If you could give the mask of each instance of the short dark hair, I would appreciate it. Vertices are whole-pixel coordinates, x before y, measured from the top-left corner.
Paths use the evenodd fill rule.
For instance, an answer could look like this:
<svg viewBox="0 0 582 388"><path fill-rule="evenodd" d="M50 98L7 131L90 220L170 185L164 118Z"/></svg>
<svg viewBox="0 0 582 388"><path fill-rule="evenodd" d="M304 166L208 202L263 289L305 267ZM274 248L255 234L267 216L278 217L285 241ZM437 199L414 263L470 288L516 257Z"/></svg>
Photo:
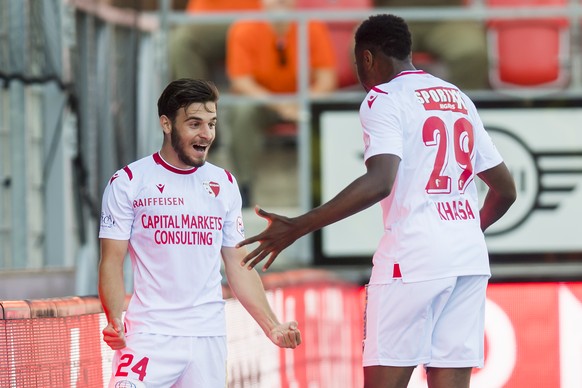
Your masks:
<svg viewBox="0 0 582 388"><path fill-rule="evenodd" d="M379 50L386 55L400 60L404 60L411 54L412 46L412 38L407 23L400 17L388 14L380 14L371 16L358 27L355 34L355 46L356 50L369 49L373 54Z"/></svg>
<svg viewBox="0 0 582 388"><path fill-rule="evenodd" d="M163 115L167 116L173 123L179 109L187 107L193 103L199 103L218 102L219 94L218 90L214 83L210 81L195 79L183 78L174 81L167 85L158 100L158 114L160 118Z"/></svg>

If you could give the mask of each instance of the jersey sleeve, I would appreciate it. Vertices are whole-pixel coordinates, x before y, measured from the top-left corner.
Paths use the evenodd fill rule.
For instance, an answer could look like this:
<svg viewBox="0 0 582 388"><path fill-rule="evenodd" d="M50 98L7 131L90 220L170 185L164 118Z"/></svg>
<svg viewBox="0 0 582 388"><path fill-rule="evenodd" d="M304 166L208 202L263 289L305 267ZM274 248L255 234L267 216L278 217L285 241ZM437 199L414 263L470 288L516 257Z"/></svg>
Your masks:
<svg viewBox="0 0 582 388"><path fill-rule="evenodd" d="M477 174L494 167L503 162L503 158L495 146L491 138L485 129L481 120L473 103L469 102L472 106L471 112L471 121L474 127L476 150L474 172ZM465 98L466 101L471 101L467 98Z"/></svg>
<svg viewBox="0 0 582 388"><path fill-rule="evenodd" d="M119 240L129 240L131 233L134 217L134 213L132 204L131 183L130 179L125 171L120 170L113 175L104 191L102 202L102 206L99 237Z"/></svg>
<svg viewBox="0 0 582 388"><path fill-rule="evenodd" d="M231 175L233 180L232 185L231 196L228 210L224 221L223 230L223 240L222 245L225 247L233 247L245 238L244 231L244 225L242 215L242 200L236 179Z"/></svg>
<svg viewBox="0 0 582 388"><path fill-rule="evenodd" d="M364 140L364 160L379 154L392 154L402 158L403 154L403 134L402 127L396 105L393 97L385 93L377 92L372 89L361 105L360 110L360 117Z"/></svg>

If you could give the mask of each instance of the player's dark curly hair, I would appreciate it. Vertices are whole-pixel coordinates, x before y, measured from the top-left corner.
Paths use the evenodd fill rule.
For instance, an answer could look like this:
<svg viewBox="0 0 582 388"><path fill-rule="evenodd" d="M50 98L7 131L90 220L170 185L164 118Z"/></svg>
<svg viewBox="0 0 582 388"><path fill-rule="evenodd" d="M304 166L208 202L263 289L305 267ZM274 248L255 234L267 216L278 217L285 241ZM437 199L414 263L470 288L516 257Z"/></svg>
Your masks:
<svg viewBox="0 0 582 388"><path fill-rule="evenodd" d="M166 115L173 123L179 109L187 107L193 103L203 103L205 104L210 102L217 103L219 96L218 90L213 82L204 80L184 78L171 82L164 90L159 98L157 103L159 116Z"/></svg>
<svg viewBox="0 0 582 388"><path fill-rule="evenodd" d="M356 50L369 50L373 53L380 51L386 55L400 60L404 60L411 54L412 40L408 26L404 20L398 16L386 14L372 15L360 25L355 34L355 46Z"/></svg>

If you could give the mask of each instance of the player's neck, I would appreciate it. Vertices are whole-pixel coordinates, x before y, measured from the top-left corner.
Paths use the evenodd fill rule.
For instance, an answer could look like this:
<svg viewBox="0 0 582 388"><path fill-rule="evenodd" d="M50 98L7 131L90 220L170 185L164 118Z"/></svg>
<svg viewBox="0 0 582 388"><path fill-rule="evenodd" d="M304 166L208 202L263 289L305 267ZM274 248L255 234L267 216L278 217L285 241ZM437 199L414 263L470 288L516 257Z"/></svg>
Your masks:
<svg viewBox="0 0 582 388"><path fill-rule="evenodd" d="M394 76L395 76L405 71L413 71L417 70L410 60L406 60L402 61L394 61L393 65L394 71Z"/></svg>
<svg viewBox="0 0 582 388"><path fill-rule="evenodd" d="M158 153L163 160L165 162L172 167L182 170L188 170L192 168L192 166L187 165L181 161L176 153L172 150L168 150L167 147L162 147Z"/></svg>

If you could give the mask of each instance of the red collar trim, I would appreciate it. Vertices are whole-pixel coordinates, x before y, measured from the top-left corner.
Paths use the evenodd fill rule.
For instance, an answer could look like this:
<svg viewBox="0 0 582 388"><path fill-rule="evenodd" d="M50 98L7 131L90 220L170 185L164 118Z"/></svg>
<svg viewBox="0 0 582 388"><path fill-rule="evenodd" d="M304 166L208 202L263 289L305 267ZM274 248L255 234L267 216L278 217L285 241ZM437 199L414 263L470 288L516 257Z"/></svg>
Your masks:
<svg viewBox="0 0 582 388"><path fill-rule="evenodd" d="M425 71L421 70L410 70L408 71L403 71L401 72L393 78L393 79L397 78L401 76L413 74L427 74Z"/></svg>
<svg viewBox="0 0 582 388"><path fill-rule="evenodd" d="M375 92L384 94L388 94L388 92L386 92L380 89L376 86L373 86L371 90Z"/></svg>
<svg viewBox="0 0 582 388"><path fill-rule="evenodd" d="M194 167L190 169L180 169L173 166L164 161L158 151L157 153L153 154L153 158L156 164L160 165L169 171L174 173L179 174L185 175L194 173L198 168L199 167Z"/></svg>

